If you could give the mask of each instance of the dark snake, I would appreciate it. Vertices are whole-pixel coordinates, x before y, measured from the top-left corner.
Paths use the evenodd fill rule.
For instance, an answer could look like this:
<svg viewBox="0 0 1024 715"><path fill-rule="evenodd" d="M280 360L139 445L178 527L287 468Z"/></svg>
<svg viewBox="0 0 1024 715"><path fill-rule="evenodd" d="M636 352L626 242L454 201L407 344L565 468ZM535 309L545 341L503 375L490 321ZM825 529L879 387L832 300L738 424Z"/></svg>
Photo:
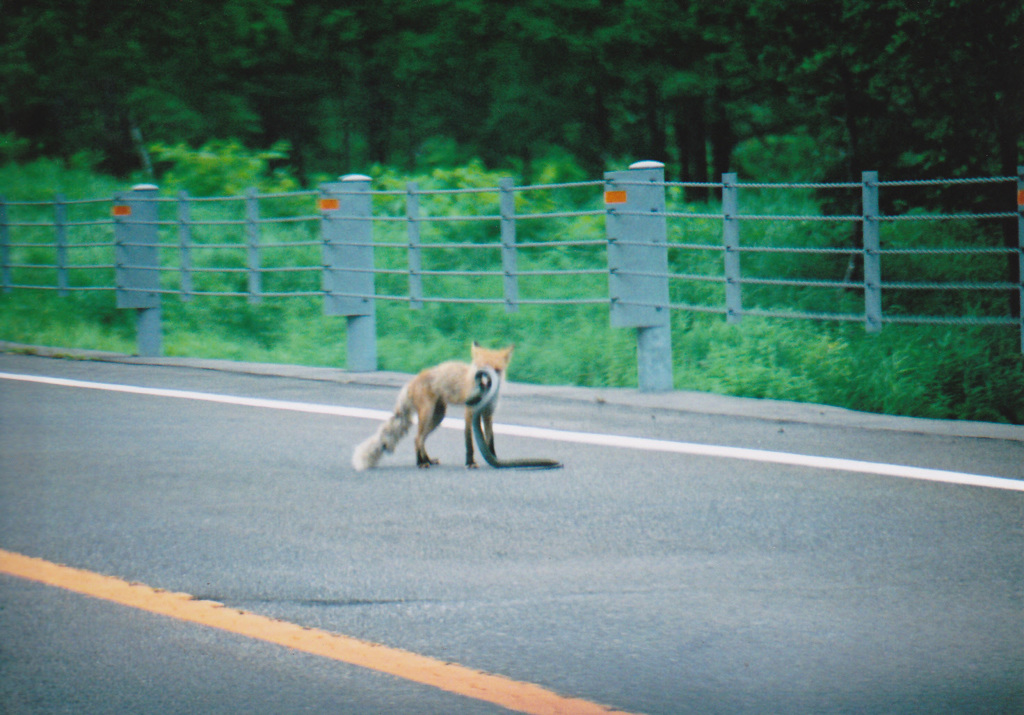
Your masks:
<svg viewBox="0 0 1024 715"><path fill-rule="evenodd" d="M478 446L486 462L494 468L547 469L563 468L560 462L548 459L537 459L499 460L489 447L487 441L484 437L481 422L483 415L487 408L493 404L497 397L500 384L500 378L494 368L486 367L478 370L473 377L480 395L470 406L473 412L472 421L472 428Z"/></svg>

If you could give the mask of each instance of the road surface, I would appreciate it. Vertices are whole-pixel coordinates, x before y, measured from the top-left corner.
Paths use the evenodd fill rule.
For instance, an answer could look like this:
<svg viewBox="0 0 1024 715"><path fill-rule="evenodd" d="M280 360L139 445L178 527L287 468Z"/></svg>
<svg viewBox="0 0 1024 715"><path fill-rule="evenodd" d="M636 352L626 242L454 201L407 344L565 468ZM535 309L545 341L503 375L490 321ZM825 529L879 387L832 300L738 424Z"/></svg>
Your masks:
<svg viewBox="0 0 1024 715"><path fill-rule="evenodd" d="M694 396L507 386L497 413L499 457L557 457L566 467L555 472L463 468L461 429L439 429L428 444L442 466L416 470L411 439L374 470L356 474L349 464L352 446L370 434L397 394L395 375L348 376L339 371L203 369L167 361L131 364L0 354L0 548L13 559L73 567L72 581L94 574L223 604L223 610L376 644L380 652L414 654L439 665L439 681L423 684L401 662L395 674L177 618L12 573L0 564L0 710L7 712L322 712L507 713L484 684L476 697L446 689L446 663L501 677L512 691L544 690L569 713L592 703L623 711L651 713L1024 712L1024 429L877 417L824 408Z"/></svg>

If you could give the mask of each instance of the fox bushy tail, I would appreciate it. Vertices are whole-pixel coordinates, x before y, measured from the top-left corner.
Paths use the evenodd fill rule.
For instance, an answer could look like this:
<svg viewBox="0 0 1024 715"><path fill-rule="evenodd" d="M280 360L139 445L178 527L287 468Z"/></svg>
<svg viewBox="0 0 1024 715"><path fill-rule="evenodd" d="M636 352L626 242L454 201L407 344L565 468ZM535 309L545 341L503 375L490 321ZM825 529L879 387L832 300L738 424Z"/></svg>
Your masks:
<svg viewBox="0 0 1024 715"><path fill-rule="evenodd" d="M384 422L372 436L357 446L353 454L352 461L353 466L357 471L361 471L376 466L384 454L393 452L398 443L408 433L413 421L414 406L408 395L408 385L401 390L397 400L393 414Z"/></svg>

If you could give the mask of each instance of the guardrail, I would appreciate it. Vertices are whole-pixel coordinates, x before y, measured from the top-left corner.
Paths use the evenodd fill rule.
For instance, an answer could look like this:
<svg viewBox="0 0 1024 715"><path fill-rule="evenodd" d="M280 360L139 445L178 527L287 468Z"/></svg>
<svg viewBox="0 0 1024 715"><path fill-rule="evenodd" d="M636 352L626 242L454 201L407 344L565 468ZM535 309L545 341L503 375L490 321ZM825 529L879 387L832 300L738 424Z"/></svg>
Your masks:
<svg viewBox="0 0 1024 715"><path fill-rule="evenodd" d="M672 389L670 317L674 311L716 313L735 324L745 316L862 322L870 333L887 323L962 324L1016 327L1024 350L1024 166L1018 177L917 181L880 181L876 172L864 172L861 183L740 183L735 174L725 174L720 183L665 182L663 164L639 161L627 171L607 172L604 180L518 187L508 178L495 187L422 190L413 182L401 190L373 191L370 177L351 174L312 191L213 198L159 196L157 186L143 184L110 199L0 202L0 274L3 290L115 291L118 308L138 310L138 350L143 356L161 353L160 307L163 296L173 295L184 301L207 296L243 297L255 304L265 299L322 297L325 314L347 316L349 369L376 370L376 307L379 301L399 301L416 310L428 303L500 305L512 313L527 305L607 305L613 327L636 328L641 390ZM913 210L883 215L879 193L913 187L1014 183L1019 203L1002 212L941 214ZM835 215L758 212L773 201L751 194L780 191L854 193L842 202L856 210ZM721 190L722 212L696 212L680 200L681 191L694 188ZM956 313L916 314L907 309L919 293L940 294ZM964 227L935 241L921 227L907 235L906 226L927 227L948 220ZM553 198L572 191L584 208L562 211ZM1017 223L1017 245L1006 244L1011 222ZM778 241L778 225L786 224L785 246ZM966 278L946 277L963 266ZM1003 221L1002 233L984 228Z"/></svg>

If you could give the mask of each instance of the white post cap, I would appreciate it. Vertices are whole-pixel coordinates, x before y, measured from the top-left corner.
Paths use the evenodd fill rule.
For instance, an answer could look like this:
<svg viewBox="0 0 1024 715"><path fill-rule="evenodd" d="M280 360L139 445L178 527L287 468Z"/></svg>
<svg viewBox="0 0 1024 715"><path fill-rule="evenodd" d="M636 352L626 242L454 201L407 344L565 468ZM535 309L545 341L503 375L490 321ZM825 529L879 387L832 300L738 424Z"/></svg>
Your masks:
<svg viewBox="0 0 1024 715"><path fill-rule="evenodd" d="M664 163L650 160L646 160L633 163L629 167L630 170L648 169L653 169L664 168Z"/></svg>

